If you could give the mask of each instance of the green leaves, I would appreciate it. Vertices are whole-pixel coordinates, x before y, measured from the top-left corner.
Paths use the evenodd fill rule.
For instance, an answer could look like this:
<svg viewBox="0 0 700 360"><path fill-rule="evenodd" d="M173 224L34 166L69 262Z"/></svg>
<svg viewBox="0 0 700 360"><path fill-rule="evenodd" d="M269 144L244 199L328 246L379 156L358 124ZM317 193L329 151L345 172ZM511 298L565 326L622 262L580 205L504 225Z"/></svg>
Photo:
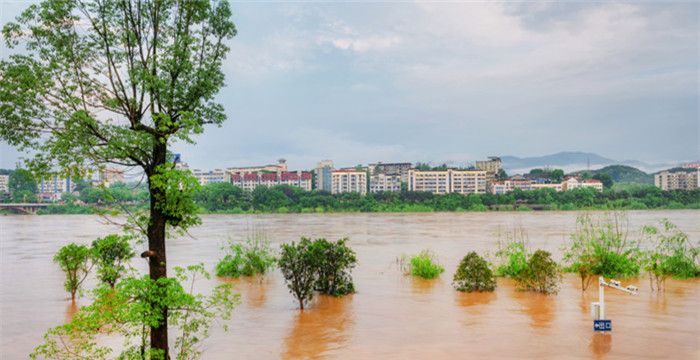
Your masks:
<svg viewBox="0 0 700 360"><path fill-rule="evenodd" d="M356 262L356 257L354 251L346 245L347 239L342 239L335 242L330 242L324 239L317 239L313 241L308 238L302 237L299 243L282 244L281 253L278 263L290 291L298 301L300 309L304 309L304 304L314 298L314 290L330 295L340 296L354 292L354 286L350 273Z"/></svg>
<svg viewBox="0 0 700 360"><path fill-rule="evenodd" d="M241 244L230 243L225 256L216 266L216 271L218 276L230 276L234 277L245 276L252 276L258 274L263 274L273 267L276 261L271 249L269 243L262 233L256 232L248 236L245 243Z"/></svg>
<svg viewBox="0 0 700 360"><path fill-rule="evenodd" d="M116 283L124 274L128 269L130 260L135 255L129 243L131 237L127 236L122 236L115 234L111 234L93 241L91 250L93 259L97 266L97 275L98 279L114 288Z"/></svg>
<svg viewBox="0 0 700 360"><path fill-rule="evenodd" d="M426 279L432 279L436 278L445 271L444 267L438 263L435 255L427 250L422 250L419 254L411 256L408 261L405 271L408 274ZM406 258L402 258L402 262L404 262Z"/></svg>
<svg viewBox="0 0 700 360"><path fill-rule="evenodd" d="M561 276L558 265L551 257L549 252L542 250L537 250L529 257L526 268L515 277L516 283L521 287L526 290L534 291L547 294L552 294L558 292L559 283L561 282Z"/></svg>
<svg viewBox="0 0 700 360"><path fill-rule="evenodd" d="M58 264L66 276L64 284L65 290L71 293L71 297L74 301L76 293L88 275L90 270L90 266L91 254L90 250L87 246L71 243L60 248L53 258L54 262Z"/></svg>
<svg viewBox="0 0 700 360"><path fill-rule="evenodd" d="M123 351L114 358L125 359L162 359L162 354L159 350L150 348L147 343L150 326L158 326L163 320L163 309L168 308L168 323L180 332L174 343L174 359L195 359L201 356L200 342L208 336L208 330L214 318L230 319L232 311L239 302L239 296L232 293L230 284L218 285L208 297L191 291L197 278L210 278L202 264L182 268L175 268L176 277L151 280L148 276L124 278L113 290L107 285L94 290L94 300L92 304L81 308L70 323L51 329L45 336L45 342L35 349L32 358L66 359L84 358L95 359L108 359L113 352L111 348L100 344L99 335L118 336L124 339Z"/></svg>
<svg viewBox="0 0 700 360"><path fill-rule="evenodd" d="M456 290L465 292L484 291L493 291L496 287L496 281L487 261L481 257L475 252L472 251L465 256L460 263L458 268L453 278L453 285Z"/></svg>

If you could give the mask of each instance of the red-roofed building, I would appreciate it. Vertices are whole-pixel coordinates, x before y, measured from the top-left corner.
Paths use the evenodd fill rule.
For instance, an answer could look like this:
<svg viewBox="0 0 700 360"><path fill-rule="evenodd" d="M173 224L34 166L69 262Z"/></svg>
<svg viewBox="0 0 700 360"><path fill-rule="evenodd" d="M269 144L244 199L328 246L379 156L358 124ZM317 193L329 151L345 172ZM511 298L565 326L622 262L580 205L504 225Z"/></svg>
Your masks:
<svg viewBox="0 0 700 360"><path fill-rule="evenodd" d="M308 191L312 191L312 174L308 172L296 171L298 172L265 173L250 173L241 175L235 174L231 176L231 180L232 184L246 190L252 191L258 186L264 186L269 187L277 185L283 185L296 186Z"/></svg>

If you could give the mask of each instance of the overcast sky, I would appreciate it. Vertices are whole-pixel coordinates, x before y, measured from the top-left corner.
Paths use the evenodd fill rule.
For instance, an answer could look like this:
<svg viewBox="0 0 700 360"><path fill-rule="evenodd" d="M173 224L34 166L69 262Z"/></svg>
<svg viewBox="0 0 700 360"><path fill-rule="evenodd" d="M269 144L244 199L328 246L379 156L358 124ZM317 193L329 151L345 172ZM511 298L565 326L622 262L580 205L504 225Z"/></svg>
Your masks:
<svg viewBox="0 0 700 360"><path fill-rule="evenodd" d="M423 161L465 163L490 155L532 156L567 150L588 151L619 160L632 159L647 161L692 160L700 158L699 94L700 80L700 6L696 3L670 3L617 4L607 3L525 4L365 3L232 3L239 35L231 41L231 52L224 66L228 84L219 95L229 117L222 129L208 128L195 146L175 146L189 165L202 169L270 163L283 156L292 169L312 167L319 159L332 159L339 167L378 161ZM28 2L0 0L0 21L3 25L17 14ZM1 143L0 167L14 167L18 153ZM0 57L8 56L3 44Z"/></svg>

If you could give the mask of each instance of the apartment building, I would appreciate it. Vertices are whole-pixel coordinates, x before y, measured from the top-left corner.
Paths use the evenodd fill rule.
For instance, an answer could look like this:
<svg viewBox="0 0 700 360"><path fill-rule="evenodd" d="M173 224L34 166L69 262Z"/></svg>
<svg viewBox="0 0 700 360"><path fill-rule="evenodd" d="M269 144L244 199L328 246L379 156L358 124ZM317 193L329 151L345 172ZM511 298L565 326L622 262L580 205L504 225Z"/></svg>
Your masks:
<svg viewBox="0 0 700 360"><path fill-rule="evenodd" d="M270 187L277 185L286 185L299 187L307 191L312 191L312 174L309 172L295 171L297 172L286 172L279 174L275 173L243 174L235 174L231 175L231 183L245 190L251 191L260 186Z"/></svg>
<svg viewBox="0 0 700 360"><path fill-rule="evenodd" d="M487 183L486 179L487 175L487 171L469 170L459 170L449 169L445 171L428 171L410 170L408 186L409 191L415 191L430 192L435 194L458 193L462 194L475 193L486 193Z"/></svg>
<svg viewBox="0 0 700 360"><path fill-rule="evenodd" d="M226 171L222 169L218 169L207 171L203 171L198 169L194 169L192 173L197 179L200 185L205 185L213 183L230 182L231 175Z"/></svg>
<svg viewBox="0 0 700 360"><path fill-rule="evenodd" d="M562 191L572 190L578 188L582 188L591 187L599 191L603 191L603 185L601 181L594 179L579 180L578 178L574 177L567 177L561 183L562 187Z"/></svg>
<svg viewBox="0 0 700 360"><path fill-rule="evenodd" d="M412 163L385 163L377 162L379 163L369 164L369 170L372 175L377 175L381 174L390 175L399 175L402 182L408 182L408 178L409 172L412 168Z"/></svg>
<svg viewBox="0 0 700 360"><path fill-rule="evenodd" d="M558 192L570 190L578 188L593 188L599 191L603 191L603 185L601 181L593 179L582 180L575 177L568 177L559 183L551 183L541 182L519 178L495 182L491 184L490 189L491 193L496 194L503 194L514 190L515 189L527 190L546 189L552 189Z"/></svg>
<svg viewBox="0 0 700 360"><path fill-rule="evenodd" d="M277 164L262 165L257 166L243 167L235 167L227 168L226 171L231 175L238 175L253 174L265 172L271 172L280 174L289 171L285 159L279 159Z"/></svg>
<svg viewBox="0 0 700 360"><path fill-rule="evenodd" d="M38 195L42 200L55 201L61 199L61 194L73 192L75 188L75 183L69 178L62 178L58 176L54 176L49 178L41 180L38 185Z"/></svg>
<svg viewBox="0 0 700 360"><path fill-rule="evenodd" d="M379 174L375 174L370 177L370 192L374 193L379 192L401 192L402 176L398 174Z"/></svg>
<svg viewBox="0 0 700 360"><path fill-rule="evenodd" d="M332 182L332 173L334 169L332 160L321 160L317 165L314 171L316 178L316 183L315 188L322 191L331 192Z"/></svg>
<svg viewBox="0 0 700 360"><path fill-rule="evenodd" d="M335 194L351 192L355 192L364 195L367 193L367 173L364 171L346 169L344 170L336 170L331 172L331 193Z"/></svg>
<svg viewBox="0 0 700 360"><path fill-rule="evenodd" d="M0 175L0 193L8 193L9 191L9 175Z"/></svg>
<svg viewBox="0 0 700 360"><path fill-rule="evenodd" d="M655 174L655 185L665 191L672 190L692 190L700 187L700 169L693 171L687 171L673 172L665 171Z"/></svg>
<svg viewBox="0 0 700 360"><path fill-rule="evenodd" d="M124 171L116 168L105 168L100 171L97 181L92 181L94 183L108 187L115 183L124 183L125 181Z"/></svg>
<svg viewBox="0 0 700 360"><path fill-rule="evenodd" d="M500 171L502 166L502 160L498 157L493 156L488 158L488 160L476 161L475 166L477 170L489 172L487 173L491 174L496 174Z"/></svg>

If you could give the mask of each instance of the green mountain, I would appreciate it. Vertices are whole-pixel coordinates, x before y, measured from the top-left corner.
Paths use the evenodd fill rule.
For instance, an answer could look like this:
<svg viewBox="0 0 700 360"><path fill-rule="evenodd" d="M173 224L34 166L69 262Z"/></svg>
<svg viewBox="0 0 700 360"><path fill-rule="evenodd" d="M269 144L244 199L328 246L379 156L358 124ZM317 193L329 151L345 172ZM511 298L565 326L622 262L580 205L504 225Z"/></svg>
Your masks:
<svg viewBox="0 0 700 360"><path fill-rule="evenodd" d="M654 184L654 178L652 174L648 174L636 168L625 165L611 165L595 170L583 170L570 173L573 175L585 175L592 176L598 174L606 174L610 176L615 183L637 183Z"/></svg>

